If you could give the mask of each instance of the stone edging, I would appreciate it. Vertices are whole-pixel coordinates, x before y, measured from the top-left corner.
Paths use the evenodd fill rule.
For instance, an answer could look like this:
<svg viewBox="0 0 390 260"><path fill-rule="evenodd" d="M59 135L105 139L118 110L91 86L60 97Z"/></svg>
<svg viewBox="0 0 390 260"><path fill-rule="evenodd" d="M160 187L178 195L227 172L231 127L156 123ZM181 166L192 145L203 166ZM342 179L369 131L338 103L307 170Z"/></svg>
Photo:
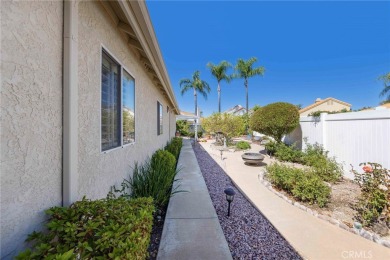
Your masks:
<svg viewBox="0 0 390 260"><path fill-rule="evenodd" d="M351 228L346 225L340 221L336 219L330 217L326 215L320 214L316 211L309 208L297 202L290 199L286 196L273 188L271 183L264 178L265 171L264 171L258 175L259 181L268 189L276 195L284 200L290 204L318 218L328 222L332 224L350 232L357 235L386 247L390 248L390 241L383 239L381 239L379 235L375 233L368 231L363 228L359 231L359 230L353 227Z"/></svg>

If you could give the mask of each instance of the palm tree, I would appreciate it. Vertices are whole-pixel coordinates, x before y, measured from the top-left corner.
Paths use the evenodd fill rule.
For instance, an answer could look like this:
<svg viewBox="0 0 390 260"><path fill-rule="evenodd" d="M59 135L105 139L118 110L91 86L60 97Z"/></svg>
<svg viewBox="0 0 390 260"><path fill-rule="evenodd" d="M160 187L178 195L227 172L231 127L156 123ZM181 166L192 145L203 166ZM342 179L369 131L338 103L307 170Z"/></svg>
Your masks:
<svg viewBox="0 0 390 260"><path fill-rule="evenodd" d="M246 113L248 118L249 107L248 109L248 78L253 77L258 75L262 76L264 73L265 69L264 67L260 67L254 68L252 67L255 62L257 61L257 57L253 57L245 61L245 60L241 59L238 59L235 69L237 72L234 76L239 78L243 78L244 80L244 85L246 89Z"/></svg>
<svg viewBox="0 0 390 260"><path fill-rule="evenodd" d="M390 101L390 72L386 74L380 77L380 78L384 83L384 89L381 91L380 96L385 96L388 92L388 95L386 99Z"/></svg>
<svg viewBox="0 0 390 260"><path fill-rule="evenodd" d="M207 82L201 80L199 71L195 71L192 77L192 81L191 79L181 79L180 81L181 93L182 95L186 92L191 89L193 89L194 93L195 113L196 116L197 114L197 92L201 93L204 97L206 99L207 99L207 95L210 91L210 88Z"/></svg>
<svg viewBox="0 0 390 260"><path fill-rule="evenodd" d="M208 66L210 70L212 75L215 77L218 83L217 92L218 90L218 112L221 113L221 91L220 82L223 80L227 81L225 82L230 82L232 78L232 76L231 75L227 75L226 72L228 69L232 67L232 66L229 62L225 61L223 61L218 64L219 65L214 65L214 64L210 62L207 64L207 68Z"/></svg>

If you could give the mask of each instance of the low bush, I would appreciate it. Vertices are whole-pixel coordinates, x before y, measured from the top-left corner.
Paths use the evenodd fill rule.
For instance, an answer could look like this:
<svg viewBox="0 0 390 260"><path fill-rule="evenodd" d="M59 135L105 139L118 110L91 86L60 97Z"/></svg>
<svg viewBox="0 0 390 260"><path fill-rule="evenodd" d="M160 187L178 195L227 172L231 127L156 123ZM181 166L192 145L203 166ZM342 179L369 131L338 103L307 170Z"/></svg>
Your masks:
<svg viewBox="0 0 390 260"><path fill-rule="evenodd" d="M342 177L343 169L341 165L336 162L335 158L329 158L328 153L322 146L317 143L313 145L306 142L306 148L303 154L302 163L312 167L315 174L325 181L334 183L338 181Z"/></svg>
<svg viewBox="0 0 390 260"><path fill-rule="evenodd" d="M320 207L324 207L327 203L329 199L331 190L323 181L312 172L308 170L304 170L275 163L267 167L267 177L273 185L280 189L284 190L293 196L297 199L301 201L305 201L311 203L316 203Z"/></svg>
<svg viewBox="0 0 390 260"><path fill-rule="evenodd" d="M123 181L121 185L121 189L117 189L114 185L111 190L111 195L115 196L116 193L119 193L121 197L135 198L146 197L152 197L157 208L162 208L167 205L170 197L177 192L177 188L171 192L175 176L179 170L176 170L177 158L179 157L183 139L176 137L164 148L167 150L158 150L153 154L151 159L146 160L144 164L140 165L136 163L133 169L133 173L131 177Z"/></svg>
<svg viewBox="0 0 390 260"><path fill-rule="evenodd" d="M274 156L276 152L278 147L278 143L274 141L270 141L265 144L265 148L268 155L273 156Z"/></svg>
<svg viewBox="0 0 390 260"><path fill-rule="evenodd" d="M237 141L236 148L242 150L246 150L251 148L251 145L247 142L243 141L239 141L238 143Z"/></svg>
<svg viewBox="0 0 390 260"><path fill-rule="evenodd" d="M275 157L282 161L287 161L297 163L302 163L303 152L295 148L295 145L290 146L286 145L283 143L278 143L277 146L275 153Z"/></svg>
<svg viewBox="0 0 390 260"><path fill-rule="evenodd" d="M313 145L306 142L306 147L305 151L301 151L296 149L294 144L290 146L283 143L270 142L265 145L268 154L274 156L280 160L289 162L300 163L304 165L311 166L313 173L325 181L333 183L338 181L342 177L343 169L341 165L337 163L335 159L328 156L328 152L322 146L317 143Z"/></svg>
<svg viewBox="0 0 390 260"><path fill-rule="evenodd" d="M162 151L160 152L155 152L161 155L154 156L152 161L147 161L142 165L135 164L132 177L128 180L124 180L128 188L130 188L132 198L148 197L152 197L155 203L158 208L164 207L168 202L171 195L171 191L175 175L177 174L177 170L175 170L176 160L173 155L166 151Z"/></svg>
<svg viewBox="0 0 390 260"><path fill-rule="evenodd" d="M361 188L361 195L357 204L356 207L358 214L355 218L365 226L369 226L378 221L382 221L389 225L390 223L390 170L383 168L380 164L374 163L361 163L363 173L360 173L353 169L351 170L354 174L356 183L358 183Z"/></svg>
<svg viewBox="0 0 390 260"><path fill-rule="evenodd" d="M197 133L197 137L200 138L203 136L203 132L202 131L198 131ZM191 133L190 132L188 136L192 138L196 137L195 136L195 134L196 133L192 132Z"/></svg>
<svg viewBox="0 0 390 260"><path fill-rule="evenodd" d="M63 207L55 207L45 211L50 217L47 225L48 231L43 233L39 232L34 232L28 236L28 241L32 241L34 245L33 249L28 249L17 256L16 259L127 259L146 259L148 255L147 249L149 244L153 221L153 217L154 207L152 198L143 198L128 200L124 198L110 199L105 199L93 201L83 198L83 200L76 202L67 208Z"/></svg>
<svg viewBox="0 0 390 260"><path fill-rule="evenodd" d="M165 146L165 150L169 152L175 156L176 160L177 161L179 157L182 146L182 142L183 142L182 138L178 137L173 137L175 138L172 138L171 142L170 142Z"/></svg>
<svg viewBox="0 0 390 260"><path fill-rule="evenodd" d="M158 168L161 164L164 164L164 168L166 168L168 172L174 172L176 167L176 161L175 157L171 152L164 150L157 150L153 155L151 159L151 167L154 169Z"/></svg>

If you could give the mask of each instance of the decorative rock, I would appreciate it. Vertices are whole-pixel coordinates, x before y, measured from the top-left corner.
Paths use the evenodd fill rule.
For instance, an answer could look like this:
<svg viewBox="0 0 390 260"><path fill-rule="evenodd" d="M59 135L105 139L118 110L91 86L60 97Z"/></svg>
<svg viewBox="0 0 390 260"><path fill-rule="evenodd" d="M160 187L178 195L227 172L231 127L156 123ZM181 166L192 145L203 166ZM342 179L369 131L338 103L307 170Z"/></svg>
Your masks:
<svg viewBox="0 0 390 260"><path fill-rule="evenodd" d="M363 229L360 231L360 235L365 238L369 240L373 240L372 238L372 234L371 236L370 232L367 231Z"/></svg>
<svg viewBox="0 0 390 260"><path fill-rule="evenodd" d="M223 170L206 151L202 150L199 146L195 146L194 151L196 156L210 195L213 204L230 249L233 259L302 259L294 249L272 225L247 199L244 194L237 190L233 203L230 217L226 217L227 207L225 196L221 191L227 187L233 185L230 179ZM272 186L268 184L263 185L267 185L270 190L274 192Z"/></svg>
<svg viewBox="0 0 390 260"><path fill-rule="evenodd" d="M381 238L376 234L374 234L373 237L372 236L374 242L381 244Z"/></svg>
<svg viewBox="0 0 390 260"><path fill-rule="evenodd" d="M300 203L296 202L295 201L293 205L297 207L301 206L300 205Z"/></svg>
<svg viewBox="0 0 390 260"><path fill-rule="evenodd" d="M390 248L390 242L386 240L382 240L381 242L381 246L382 245L386 247Z"/></svg>
<svg viewBox="0 0 390 260"><path fill-rule="evenodd" d="M339 225L340 223L337 219L331 218L330 220L330 224L331 223L335 225Z"/></svg>
<svg viewBox="0 0 390 260"><path fill-rule="evenodd" d="M313 215L313 211L309 208L306 209L306 210L309 214Z"/></svg>
<svg viewBox="0 0 390 260"><path fill-rule="evenodd" d="M303 205L300 205L299 208L304 211L306 211L307 208Z"/></svg>
<svg viewBox="0 0 390 260"><path fill-rule="evenodd" d="M318 218L322 219L326 221L330 221L331 218L325 215L319 214L318 213Z"/></svg>
<svg viewBox="0 0 390 260"><path fill-rule="evenodd" d="M349 231L350 228L346 225L343 223L339 223L339 227L345 230Z"/></svg>

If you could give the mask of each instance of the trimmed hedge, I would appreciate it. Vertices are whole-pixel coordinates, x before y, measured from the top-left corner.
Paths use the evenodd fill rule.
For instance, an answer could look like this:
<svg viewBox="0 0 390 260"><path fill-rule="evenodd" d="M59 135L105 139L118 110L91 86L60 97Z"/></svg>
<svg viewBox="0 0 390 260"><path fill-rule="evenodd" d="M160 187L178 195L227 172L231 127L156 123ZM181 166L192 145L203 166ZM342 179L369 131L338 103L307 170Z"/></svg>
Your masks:
<svg viewBox="0 0 390 260"><path fill-rule="evenodd" d="M267 177L273 185L289 193L299 200L308 202L312 204L315 203L320 207L324 207L327 203L329 201L331 190L322 180L311 171L308 171L275 163L267 167Z"/></svg>
<svg viewBox="0 0 390 260"><path fill-rule="evenodd" d="M83 200L76 202L67 208L63 207L53 207L46 211L50 218L47 226L49 231L44 233L34 232L28 236L27 241L33 241L35 245L32 250L28 249L17 256L16 259L144 259L148 257L148 249L153 222L153 217L154 207L152 198L143 198L128 200L124 198L112 199L104 199L93 201L83 198Z"/></svg>
<svg viewBox="0 0 390 260"><path fill-rule="evenodd" d="M279 142L281 142L281 138L285 135L293 131L299 124L299 112L296 106L292 104L283 102L276 102L260 108L255 111L252 115L250 119L250 126L252 130L272 137Z"/></svg>
<svg viewBox="0 0 390 260"><path fill-rule="evenodd" d="M173 137L175 138L172 138L171 142L166 145L165 150L166 150L175 156L176 160L178 160L182 146L182 142L183 142L182 138L178 137Z"/></svg>

